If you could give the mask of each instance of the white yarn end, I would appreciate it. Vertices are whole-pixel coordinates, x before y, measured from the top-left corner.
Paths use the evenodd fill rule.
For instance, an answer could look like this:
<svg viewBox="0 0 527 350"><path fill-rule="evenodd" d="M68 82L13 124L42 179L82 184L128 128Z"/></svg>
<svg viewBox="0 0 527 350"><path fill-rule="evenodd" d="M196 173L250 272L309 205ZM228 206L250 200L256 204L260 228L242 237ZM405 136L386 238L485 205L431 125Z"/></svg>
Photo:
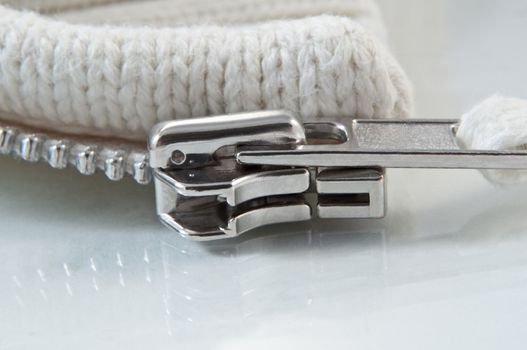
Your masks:
<svg viewBox="0 0 527 350"><path fill-rule="evenodd" d="M497 96L492 96L484 101L462 116L460 124L456 135L459 143L467 149L480 150L512 150L525 149L527 142L527 100ZM482 171L485 177L491 182L498 185L509 185L527 181L527 170L518 170L502 169L500 170L486 170Z"/></svg>

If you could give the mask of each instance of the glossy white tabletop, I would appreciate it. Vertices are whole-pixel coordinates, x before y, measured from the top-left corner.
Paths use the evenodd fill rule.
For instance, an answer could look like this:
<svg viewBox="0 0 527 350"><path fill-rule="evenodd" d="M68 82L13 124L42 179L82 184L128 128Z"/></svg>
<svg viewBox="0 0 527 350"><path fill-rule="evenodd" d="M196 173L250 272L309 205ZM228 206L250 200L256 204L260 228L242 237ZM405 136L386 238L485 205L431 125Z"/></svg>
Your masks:
<svg viewBox="0 0 527 350"><path fill-rule="evenodd" d="M277 226L251 233L236 240L203 244L187 241L160 225L155 217L153 188L137 186L130 181L111 183L102 176L82 177L73 170L61 171L0 158L0 349L388 349L496 349L523 348L527 338L527 185L502 190L489 185L477 171L439 170L395 170L388 173L388 216L381 220L315 222ZM415 83L418 117L456 117L486 96L498 92L526 98L527 6L524 1L474 0L409 0L382 0L392 48Z"/></svg>

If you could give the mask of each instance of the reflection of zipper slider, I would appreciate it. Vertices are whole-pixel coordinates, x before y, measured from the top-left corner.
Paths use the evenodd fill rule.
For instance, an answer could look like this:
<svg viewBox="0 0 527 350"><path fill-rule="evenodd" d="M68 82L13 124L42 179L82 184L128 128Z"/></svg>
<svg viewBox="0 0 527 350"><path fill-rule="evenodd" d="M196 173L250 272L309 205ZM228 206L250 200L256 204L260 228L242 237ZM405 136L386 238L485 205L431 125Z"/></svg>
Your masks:
<svg viewBox="0 0 527 350"><path fill-rule="evenodd" d="M308 220L315 214L321 218L376 218L384 216L385 210L384 168L475 168L482 169L499 168L514 169L527 168L527 151L494 151L462 149L455 140L456 120L353 120L348 124L325 122L301 124L288 113L279 112L260 112L160 123L152 129L149 145L150 164L155 178L158 214L163 222L186 236L196 239L213 239L236 236L251 229L267 224Z"/></svg>

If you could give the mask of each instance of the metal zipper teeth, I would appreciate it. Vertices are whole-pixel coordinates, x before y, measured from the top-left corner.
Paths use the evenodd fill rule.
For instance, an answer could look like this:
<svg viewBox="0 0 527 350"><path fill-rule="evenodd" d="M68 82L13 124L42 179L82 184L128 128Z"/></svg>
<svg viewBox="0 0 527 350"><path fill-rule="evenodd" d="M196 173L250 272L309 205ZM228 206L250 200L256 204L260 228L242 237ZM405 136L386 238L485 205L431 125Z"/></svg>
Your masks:
<svg viewBox="0 0 527 350"><path fill-rule="evenodd" d="M101 169L110 180L117 181L123 179L126 174L131 175L138 184L148 184L151 180L151 174L146 151L135 149L125 146L117 146L109 144L82 142L75 141L70 139L54 138L41 133L26 132L14 127L0 127L0 154L9 155L30 162L46 161L52 168L62 169L72 164L82 175L91 175Z"/></svg>

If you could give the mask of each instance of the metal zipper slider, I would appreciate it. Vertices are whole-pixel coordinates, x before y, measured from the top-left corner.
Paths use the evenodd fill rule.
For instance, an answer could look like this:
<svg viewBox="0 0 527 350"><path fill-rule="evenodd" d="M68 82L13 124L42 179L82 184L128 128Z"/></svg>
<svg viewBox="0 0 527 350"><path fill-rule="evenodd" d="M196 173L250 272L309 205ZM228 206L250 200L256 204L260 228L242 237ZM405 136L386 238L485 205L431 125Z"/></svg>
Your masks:
<svg viewBox="0 0 527 350"><path fill-rule="evenodd" d="M326 122L302 124L285 111L249 113L161 123L152 130L149 143L149 155L155 181L158 214L162 222L193 239L213 239L236 236L259 226L276 223L309 220L315 215L321 218L381 218L385 212L385 192L384 169L392 167L401 168L503 168L514 169L527 168L527 151L493 151L464 149L455 141L456 120L352 120L348 123Z"/></svg>

